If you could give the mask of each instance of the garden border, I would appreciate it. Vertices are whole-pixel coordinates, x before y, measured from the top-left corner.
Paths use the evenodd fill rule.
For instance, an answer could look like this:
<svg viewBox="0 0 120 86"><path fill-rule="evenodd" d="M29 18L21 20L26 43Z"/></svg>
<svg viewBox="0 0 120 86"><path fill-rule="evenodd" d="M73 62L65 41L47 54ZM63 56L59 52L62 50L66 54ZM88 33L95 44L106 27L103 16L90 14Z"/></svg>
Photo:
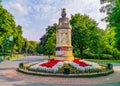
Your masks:
<svg viewBox="0 0 120 86"><path fill-rule="evenodd" d="M87 74L89 73L86 73L82 74L84 73L80 74L63 74L53 73L49 73L37 72L31 71L24 69L23 69L19 67L17 70L18 71L26 74L33 75L47 76L48 78L48 76L57 77L74 77L74 78L78 77L81 78L79 77L86 78L93 77L104 76L108 75L114 72L113 69L107 70L109 71L95 73L91 73Z"/></svg>

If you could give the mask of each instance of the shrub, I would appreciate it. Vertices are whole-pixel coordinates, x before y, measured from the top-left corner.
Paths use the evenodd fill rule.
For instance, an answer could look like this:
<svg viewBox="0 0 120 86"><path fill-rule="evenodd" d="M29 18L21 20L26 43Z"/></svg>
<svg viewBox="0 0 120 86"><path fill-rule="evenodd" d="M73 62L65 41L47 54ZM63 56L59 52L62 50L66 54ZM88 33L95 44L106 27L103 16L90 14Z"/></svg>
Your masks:
<svg viewBox="0 0 120 86"><path fill-rule="evenodd" d="M19 63L19 68L23 68L23 66L24 68L23 63Z"/></svg>
<svg viewBox="0 0 120 86"><path fill-rule="evenodd" d="M113 49L113 53L112 54L115 60L120 59L120 51L116 50L118 49Z"/></svg>
<svg viewBox="0 0 120 86"><path fill-rule="evenodd" d="M69 68L69 71L70 74L75 74L79 73L79 71L75 69L75 68L68 64L64 64L65 65L61 66L63 67L58 70L58 73L62 73L65 74L65 69L67 69L67 73Z"/></svg>
<svg viewBox="0 0 120 86"><path fill-rule="evenodd" d="M104 60L107 59L111 60L114 59L112 55L106 54L101 54L99 55L100 59Z"/></svg>
<svg viewBox="0 0 120 86"><path fill-rule="evenodd" d="M89 59L100 59L99 54L95 54L91 53L88 54L87 52L85 55L84 53L84 58Z"/></svg>
<svg viewBox="0 0 120 86"><path fill-rule="evenodd" d="M113 69L113 65L109 63L107 65L108 70L109 69Z"/></svg>
<svg viewBox="0 0 120 86"><path fill-rule="evenodd" d="M86 59L100 59L104 60L107 59L111 60L115 58L111 55L107 54L98 54L88 53L90 54L86 53L84 55L85 60Z"/></svg>

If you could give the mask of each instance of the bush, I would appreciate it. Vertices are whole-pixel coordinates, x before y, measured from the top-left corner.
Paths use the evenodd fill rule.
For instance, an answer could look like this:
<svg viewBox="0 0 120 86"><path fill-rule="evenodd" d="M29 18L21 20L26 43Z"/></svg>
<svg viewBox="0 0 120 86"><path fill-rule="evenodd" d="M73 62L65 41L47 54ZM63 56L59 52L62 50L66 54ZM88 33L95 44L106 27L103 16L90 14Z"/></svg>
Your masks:
<svg viewBox="0 0 120 86"><path fill-rule="evenodd" d="M78 54L74 54L74 57L80 57L80 55Z"/></svg>
<svg viewBox="0 0 120 86"><path fill-rule="evenodd" d="M114 59L112 55L106 54L101 54L99 55L100 59L105 60L105 59L112 60Z"/></svg>
<svg viewBox="0 0 120 86"><path fill-rule="evenodd" d="M23 65L23 63L19 63L19 67L21 68L25 67Z"/></svg>
<svg viewBox="0 0 120 86"><path fill-rule="evenodd" d="M95 54L91 53L88 54L87 52L85 55L84 53L84 58L89 59L100 59L99 54Z"/></svg>
<svg viewBox="0 0 120 86"><path fill-rule="evenodd" d="M114 59L112 55L106 54L96 54L90 53L88 54L87 52L85 55L84 53L84 58L87 59L100 59L104 60L107 59L111 60Z"/></svg>
<svg viewBox="0 0 120 86"><path fill-rule="evenodd" d="M68 68L64 68L63 74L70 74L70 69Z"/></svg>
<svg viewBox="0 0 120 86"><path fill-rule="evenodd" d="M113 65L109 63L107 65L108 70L109 69L113 69Z"/></svg>
<svg viewBox="0 0 120 86"><path fill-rule="evenodd" d="M113 53L112 54L115 60L116 60L120 59L120 51L116 50L118 49L113 49Z"/></svg>
<svg viewBox="0 0 120 86"><path fill-rule="evenodd" d="M62 68L59 69L58 73L69 74L75 74L79 73L79 71L75 69L75 68L68 64L64 64L62 67ZM68 72L68 70L69 70L69 71Z"/></svg>

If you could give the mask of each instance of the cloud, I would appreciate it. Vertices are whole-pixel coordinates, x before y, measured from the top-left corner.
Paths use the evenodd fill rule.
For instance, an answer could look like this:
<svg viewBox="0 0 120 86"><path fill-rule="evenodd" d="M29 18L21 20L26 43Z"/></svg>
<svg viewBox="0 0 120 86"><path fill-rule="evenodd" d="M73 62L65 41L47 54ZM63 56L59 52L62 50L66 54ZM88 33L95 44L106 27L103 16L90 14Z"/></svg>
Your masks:
<svg viewBox="0 0 120 86"><path fill-rule="evenodd" d="M41 36L45 33L45 27L46 29L48 25L52 25L54 23L58 23L58 19L60 18L61 14L61 10L62 8L66 8L67 12L67 15L70 19L72 13L73 15L77 13L86 14L90 16L90 17L94 19L99 23L99 27L103 28L107 25L105 24L107 23L99 21L106 16L105 14L101 14L99 11L99 9L101 6L99 0L3 0L3 2L2 3L4 8L5 8L14 16L16 23L22 25L23 29L23 36L29 40L34 40L38 41Z"/></svg>
<svg viewBox="0 0 120 86"><path fill-rule="evenodd" d="M18 16L27 15L28 14L28 10L27 7L26 7L21 4L16 2L17 3L13 3L11 2L6 5L5 6L7 10L8 8L8 12L9 11L14 15L20 15Z"/></svg>
<svg viewBox="0 0 120 86"><path fill-rule="evenodd" d="M25 15L28 14L27 9L20 4L18 3L14 3L16 4L12 4L13 8L14 8L20 12L21 13Z"/></svg>

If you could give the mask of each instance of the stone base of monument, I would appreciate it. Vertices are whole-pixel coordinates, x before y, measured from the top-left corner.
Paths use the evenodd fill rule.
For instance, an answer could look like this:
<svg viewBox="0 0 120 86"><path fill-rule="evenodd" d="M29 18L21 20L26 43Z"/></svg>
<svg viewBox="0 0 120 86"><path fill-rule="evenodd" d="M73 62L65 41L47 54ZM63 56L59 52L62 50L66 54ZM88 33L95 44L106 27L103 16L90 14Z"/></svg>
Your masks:
<svg viewBox="0 0 120 86"><path fill-rule="evenodd" d="M28 74L40 75L45 76L52 76L67 77L87 77L102 76L107 75L113 73L113 69L112 64L100 64L96 63L83 60L79 59L75 59L72 61L66 61L59 59L61 60L57 60L51 59L50 60L46 60L42 62L36 62L26 63L28 62L24 63L20 63L19 66L18 71Z"/></svg>
<svg viewBox="0 0 120 86"><path fill-rule="evenodd" d="M58 56L54 58L57 60L61 60L68 61L74 60L74 57L71 56L61 57Z"/></svg>

